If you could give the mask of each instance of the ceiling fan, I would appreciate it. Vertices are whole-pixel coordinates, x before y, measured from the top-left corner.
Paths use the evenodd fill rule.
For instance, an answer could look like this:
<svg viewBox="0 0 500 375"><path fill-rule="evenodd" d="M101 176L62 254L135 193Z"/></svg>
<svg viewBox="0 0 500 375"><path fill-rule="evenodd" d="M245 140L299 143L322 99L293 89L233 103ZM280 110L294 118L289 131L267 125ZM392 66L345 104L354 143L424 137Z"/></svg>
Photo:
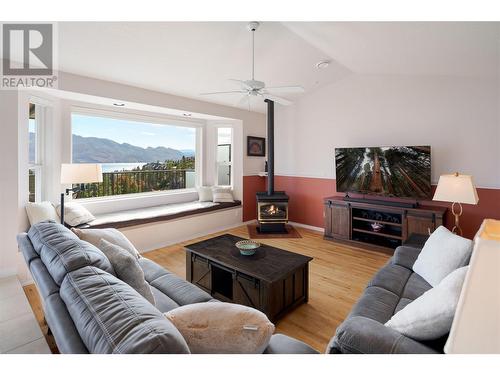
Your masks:
<svg viewBox="0 0 500 375"><path fill-rule="evenodd" d="M247 25L247 29L252 33L252 78L249 80L244 80L230 79L229 81L236 83L240 86L239 90L226 91L201 93L200 95L236 94L243 94L242 98L236 106L241 106L247 104L250 111L250 101L251 97L261 97L264 99L268 99L283 105L290 105L292 102L284 98L274 95L281 93L286 94L299 93L303 93L304 91L303 87L299 86L289 86L267 87L264 82L255 80L254 76L255 62L255 45L254 41L255 37L255 32L259 26L259 22L251 22Z"/></svg>

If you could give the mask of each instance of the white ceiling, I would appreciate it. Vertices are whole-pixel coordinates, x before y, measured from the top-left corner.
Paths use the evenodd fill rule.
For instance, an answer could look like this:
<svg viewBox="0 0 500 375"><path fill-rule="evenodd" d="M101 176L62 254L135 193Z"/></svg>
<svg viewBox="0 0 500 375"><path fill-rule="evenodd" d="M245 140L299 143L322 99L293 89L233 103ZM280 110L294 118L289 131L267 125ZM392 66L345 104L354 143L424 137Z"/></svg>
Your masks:
<svg viewBox="0 0 500 375"><path fill-rule="evenodd" d="M267 86L302 85L308 91L333 82L353 73L371 74L490 76L498 76L499 23L374 23L364 22L350 23L328 22L292 23L264 22L256 33L256 55L255 78L266 82ZM199 96L200 92L236 89L228 78L251 79L251 35L246 29L246 22L94 23L64 22L59 24L59 69L71 73L128 84L148 89L234 106L241 97L236 95ZM327 69L319 70L314 65L324 59L333 61ZM252 110L264 111L264 102L252 102ZM285 96L293 101L294 96Z"/></svg>

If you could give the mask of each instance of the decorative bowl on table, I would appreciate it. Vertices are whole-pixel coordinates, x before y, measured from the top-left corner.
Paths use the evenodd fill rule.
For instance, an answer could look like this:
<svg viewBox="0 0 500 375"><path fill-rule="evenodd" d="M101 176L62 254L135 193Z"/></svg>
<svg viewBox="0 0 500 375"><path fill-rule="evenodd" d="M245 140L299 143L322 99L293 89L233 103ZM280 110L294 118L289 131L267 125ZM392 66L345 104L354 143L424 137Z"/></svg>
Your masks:
<svg viewBox="0 0 500 375"><path fill-rule="evenodd" d="M374 232L379 232L383 229L384 225L380 223L376 222L372 223L371 222L371 226Z"/></svg>
<svg viewBox="0 0 500 375"><path fill-rule="evenodd" d="M250 240L241 240L243 241L238 241L235 245L239 250L241 255L248 256L254 255L257 250L261 245L260 243Z"/></svg>

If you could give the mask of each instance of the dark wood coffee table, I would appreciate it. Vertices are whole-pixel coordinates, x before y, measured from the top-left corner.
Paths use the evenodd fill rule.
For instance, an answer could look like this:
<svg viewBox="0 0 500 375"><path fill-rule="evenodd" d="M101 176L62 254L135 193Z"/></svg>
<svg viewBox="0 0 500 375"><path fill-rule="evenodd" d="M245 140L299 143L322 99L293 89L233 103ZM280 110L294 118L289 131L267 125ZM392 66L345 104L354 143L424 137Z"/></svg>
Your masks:
<svg viewBox="0 0 500 375"><path fill-rule="evenodd" d="M309 275L308 264L313 258L265 245L261 246L253 256L243 256L235 246L236 242L245 239L229 234L225 234L220 236L186 246L186 279L211 294L213 297L222 301L242 304L255 308L265 313L271 321L275 321L295 307L308 301L308 287Z"/></svg>

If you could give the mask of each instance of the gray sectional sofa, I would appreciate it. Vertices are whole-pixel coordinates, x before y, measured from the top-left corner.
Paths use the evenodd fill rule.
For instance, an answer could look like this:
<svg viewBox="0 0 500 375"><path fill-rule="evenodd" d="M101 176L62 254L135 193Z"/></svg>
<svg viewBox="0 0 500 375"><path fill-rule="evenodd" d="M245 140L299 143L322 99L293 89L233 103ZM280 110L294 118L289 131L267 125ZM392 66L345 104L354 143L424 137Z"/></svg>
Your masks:
<svg viewBox="0 0 500 375"><path fill-rule="evenodd" d="M32 226L28 232L18 235L18 244L28 265L41 297L46 320L61 353L189 353L189 348L180 333L171 322L164 318L162 313L187 304L215 301L210 295L146 258L140 258L140 264L144 272L146 281L151 285L157 306L153 306L128 285L115 277L113 267L103 253L91 244L81 240L72 232L63 226L54 222L43 222ZM303 343L290 337L278 334L273 336L265 353L293 353L302 354L317 353L314 349Z"/></svg>
<svg viewBox="0 0 500 375"><path fill-rule="evenodd" d="M346 319L337 329L327 348L327 353L386 354L420 354L442 353L447 336L433 341L419 342L407 337L384 325L392 316L432 287L421 277L411 270L416 260L426 239L422 238L412 245L398 247L393 256L386 265L377 272L365 290L362 296L355 305Z"/></svg>

